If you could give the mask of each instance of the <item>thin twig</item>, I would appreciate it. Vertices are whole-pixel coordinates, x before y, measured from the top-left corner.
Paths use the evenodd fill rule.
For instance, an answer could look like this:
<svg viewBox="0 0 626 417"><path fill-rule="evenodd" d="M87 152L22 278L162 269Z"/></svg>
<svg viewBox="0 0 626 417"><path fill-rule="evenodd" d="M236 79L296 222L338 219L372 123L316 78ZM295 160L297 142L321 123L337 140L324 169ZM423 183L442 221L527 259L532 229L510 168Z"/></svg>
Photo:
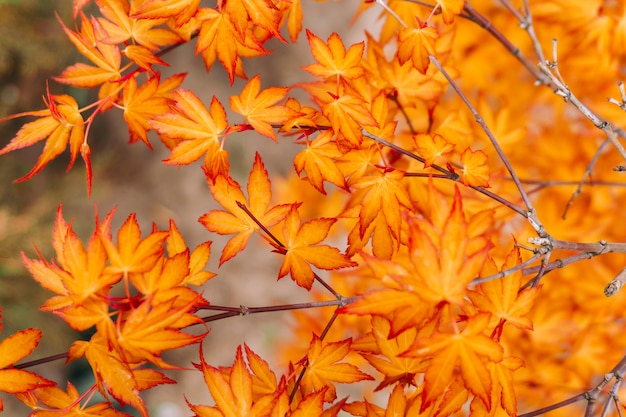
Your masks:
<svg viewBox="0 0 626 417"><path fill-rule="evenodd" d="M459 87L435 57L430 54L429 59L438 69L447 80L449 84L454 90L474 116L476 121L481 127L486 134L515 184L527 208L526 217L539 236L543 237L547 236L547 232L538 218L535 210L529 198L512 166L493 134L483 119Z"/></svg>

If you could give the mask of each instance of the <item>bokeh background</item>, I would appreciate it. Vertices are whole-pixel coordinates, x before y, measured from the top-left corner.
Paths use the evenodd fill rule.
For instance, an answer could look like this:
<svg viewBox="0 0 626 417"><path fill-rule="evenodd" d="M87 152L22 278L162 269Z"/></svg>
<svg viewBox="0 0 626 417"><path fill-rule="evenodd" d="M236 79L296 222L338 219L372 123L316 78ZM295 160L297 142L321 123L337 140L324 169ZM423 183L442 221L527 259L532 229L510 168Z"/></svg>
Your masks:
<svg viewBox="0 0 626 417"><path fill-rule="evenodd" d="M94 171L93 195L89 200L87 196L83 165L81 160L66 174L68 155L58 158L31 180L21 183L12 182L27 173L35 163L44 143L0 157L0 300L3 328L0 340L17 330L30 327L41 328L45 335L30 360L65 351L77 337L60 319L39 311L38 307L50 296L28 274L20 260L22 250L30 257L36 257L35 245L48 260L52 256L51 233L56 208L62 203L66 220L73 219L74 228L85 242L93 229L95 205L102 216L116 206L114 230L134 211L143 230L148 232L153 222L161 229L167 228L170 218L176 222L190 248L207 240L214 240L209 270L219 274L205 286L205 296L212 304L234 306L258 306L308 301L311 297L288 279L275 282L280 258L259 242L252 242L246 252L218 269L217 261L226 239L210 234L196 221L202 214L219 207L213 202L199 164L178 168L166 166L161 163L168 153L153 136L154 152L141 143L128 144L128 133L120 111L113 110L96 121L89 135ZM47 80L78 60L84 61L65 37L57 18L73 28L70 0L0 0L0 117L41 108ZM283 312L253 316L238 317L211 323L211 332L203 344L206 360L215 365L231 365L237 345L245 343L273 363L281 363L279 344L289 335L289 316ZM256 150L261 154L272 179L294 174L291 157L299 150L287 138L278 143L251 133L230 138L226 149L231 153L232 174L244 187ZM352 26L351 20L360 2L317 2L304 0L305 26L325 40L332 32L338 32L347 44L363 40L363 28L375 33L377 10L368 12ZM262 88L288 85L308 77L301 67L313 62L304 32L296 44L271 43L267 47L275 52L264 58L245 61L247 76L261 74ZM214 94L227 106L229 96L238 93L245 82L239 79L231 89L225 71L217 66L207 75L202 60L194 56L194 44L178 48L164 58L172 65L163 74L189 72L183 87L192 90L208 104ZM176 417L190 415L182 393L193 403L210 403L210 398L199 371L189 370L171 374L180 384L153 388L145 396L153 417ZM69 377L75 384L90 384L83 363L66 367L59 361L32 369L61 383ZM30 119L19 118L0 123L0 148L7 144L22 124ZM91 92L68 88L50 81L52 94L72 94L82 106L94 99ZM194 346L166 359L189 368L192 360L197 361L198 347ZM26 416L30 410L4 395L7 416ZM228 121L241 121L231 114Z"/></svg>

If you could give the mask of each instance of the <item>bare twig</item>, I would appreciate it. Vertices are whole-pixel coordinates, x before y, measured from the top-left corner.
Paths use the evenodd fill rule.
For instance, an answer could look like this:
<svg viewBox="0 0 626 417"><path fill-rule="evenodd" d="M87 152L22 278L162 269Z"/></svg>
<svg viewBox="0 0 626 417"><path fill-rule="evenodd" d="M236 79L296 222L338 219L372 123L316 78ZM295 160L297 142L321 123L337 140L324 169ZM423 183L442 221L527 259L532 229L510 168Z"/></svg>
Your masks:
<svg viewBox="0 0 626 417"><path fill-rule="evenodd" d="M585 412L585 416L593 416L594 406L597 402L599 396L612 380L616 381L609 394L609 401L615 400L614 393L615 395L626 372L626 356L624 356L604 378L596 387L570 398L543 408L519 415L519 417L535 417L583 400L587 400L587 406ZM620 404L616 400L616 405L619 410Z"/></svg>
<svg viewBox="0 0 626 417"><path fill-rule="evenodd" d="M582 191L582 188L586 181L591 175L591 173L595 166L600 156L610 141L607 138L598 148L592 159L588 165L580 181L579 181L576 189L568 201L562 215L562 219L566 220L567 213L569 209L572 205L575 199L579 196Z"/></svg>
<svg viewBox="0 0 626 417"><path fill-rule="evenodd" d="M528 219L528 212L521 207L486 189L482 187L474 186L467 186L503 205L523 216ZM408 157L424 163L425 159L403 148L373 134L362 128L361 131L363 135L396 151ZM444 174L440 178L448 179L460 183L460 179L459 175L433 163L430 167Z"/></svg>
<svg viewBox="0 0 626 417"><path fill-rule="evenodd" d="M431 55L429 57L431 61L445 77L450 85L472 113L476 121L481 127L486 134L515 184L527 208L526 217L531 225L539 236L543 237L547 236L547 232L538 218L535 210L517 175L496 139L483 119L462 91L435 57Z"/></svg>

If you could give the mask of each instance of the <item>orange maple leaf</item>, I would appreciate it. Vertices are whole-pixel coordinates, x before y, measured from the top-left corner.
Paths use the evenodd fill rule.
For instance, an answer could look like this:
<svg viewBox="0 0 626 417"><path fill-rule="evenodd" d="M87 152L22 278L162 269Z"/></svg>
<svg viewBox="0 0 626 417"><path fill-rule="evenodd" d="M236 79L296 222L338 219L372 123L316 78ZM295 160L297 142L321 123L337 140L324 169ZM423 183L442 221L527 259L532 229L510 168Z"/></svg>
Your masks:
<svg viewBox="0 0 626 417"><path fill-rule="evenodd" d="M461 162L463 166L460 182L469 186L478 186L488 188L489 186L488 179L489 181L489 168L487 164L487 157L485 153L479 150L474 152L468 147L461 155Z"/></svg>
<svg viewBox="0 0 626 417"><path fill-rule="evenodd" d="M248 123L260 134L270 138L277 142L276 136L273 130L272 124L281 124L291 119L300 115L291 108L283 105L273 105L284 98L288 92L290 88L282 87L273 87L260 91L260 76L256 74L246 85L242 90L239 96L231 96L230 101L230 106L232 110L244 116L244 120Z"/></svg>
<svg viewBox="0 0 626 417"><path fill-rule="evenodd" d="M165 19L170 18L174 19L175 25L180 28L195 15L199 8L201 0L170 0L166 1L160 0L146 0L148 1L131 2L131 8L129 14L132 18L151 20Z"/></svg>
<svg viewBox="0 0 626 417"><path fill-rule="evenodd" d="M352 342L351 338L336 342L324 342L318 336L314 334L307 353L307 357L308 363L301 384L304 391L307 394L327 388L323 397L325 402L333 402L336 398L336 391L334 382L345 383L352 383L365 380L373 380L374 378L358 369L355 365L346 362L338 363L346 357L350 351L350 347Z"/></svg>
<svg viewBox="0 0 626 417"><path fill-rule="evenodd" d="M48 89L47 96L44 100L47 110L36 111L17 114L0 120L3 121L22 116L34 116L41 117L37 120L24 124L13 139L0 151L0 155L32 145L46 139L44 148L37 162L30 172L20 178L16 182L28 180L38 173L52 160L61 154L69 144L70 148L70 158L68 169L72 166L85 141L85 124L77 103L73 97L66 95L51 95ZM88 189L92 184L88 182Z"/></svg>
<svg viewBox="0 0 626 417"><path fill-rule="evenodd" d="M331 270L353 266L357 265L337 249L328 245L314 245L326 238L330 229L337 219L333 218L322 218L314 219L302 224L300 218L297 205L292 205L283 224L284 247L274 243L277 252L285 256L278 274L279 279L290 273L291 277L298 285L310 290L315 276L310 264L322 269Z"/></svg>
<svg viewBox="0 0 626 417"><path fill-rule="evenodd" d="M301 3L301 0L290 0L292 1L282 3L288 5L288 8L282 12L288 14L287 21L287 26L289 35L292 43L296 42L300 33L302 29L302 23L303 15Z"/></svg>
<svg viewBox="0 0 626 417"><path fill-rule="evenodd" d="M75 32L66 27L59 18L59 21L69 39L81 54L91 61L95 66L79 63L69 67L65 70L57 77L52 78L59 82L82 88L90 88L111 81L121 79L121 52L117 46L104 43L102 39L105 35L97 23L95 24L84 16L81 11L81 27L80 32Z"/></svg>
<svg viewBox="0 0 626 417"><path fill-rule="evenodd" d="M281 404L287 399L284 382L278 387L275 376L264 361L249 348L245 346L247 358L252 371L248 370L242 352L241 345L237 349L233 366L224 371L207 364L204 359L202 348L200 350L200 364L194 364L203 374L205 382L216 404L214 407L188 404L197 417L212 417L218 415L222 415L226 417L236 417L246 415L250 416L283 415L277 413ZM269 386L263 388L259 391L259 384L269 383Z"/></svg>
<svg viewBox="0 0 626 417"><path fill-rule="evenodd" d="M324 181L327 181L339 187L347 190L348 188L344 175L337 166L336 161L342 154L337 148L337 144L331 141L333 136L331 131L324 131L317 136L313 141L307 144L307 148L296 155L294 159L294 166L298 174L306 172L306 179L321 193L326 194L324 187Z"/></svg>
<svg viewBox="0 0 626 417"><path fill-rule="evenodd" d="M401 65L411 59L413 65L420 73L425 74L430 64L430 55L435 55L435 42L439 36L437 31L433 28L425 25L418 21L420 27L416 28L405 28L401 30L399 35L398 58Z"/></svg>
<svg viewBox="0 0 626 417"><path fill-rule="evenodd" d="M212 175L228 172L228 166L220 138L226 134L228 126L225 110L217 99L213 96L209 111L194 93L188 90L181 89L174 92L174 102L171 112L156 116L149 120L149 125L156 129L160 134L179 140L178 144L173 148L169 157L162 162L171 165L187 165L205 155L204 163Z"/></svg>
<svg viewBox="0 0 626 417"><path fill-rule="evenodd" d="M378 126L377 122L368 109L366 102L358 97L346 94L339 97L329 93L333 99L331 102L327 103L322 106L322 112L329 120L332 128L336 135L339 146L349 149L357 149L360 145L362 141L361 127L366 126Z"/></svg>
<svg viewBox="0 0 626 417"><path fill-rule="evenodd" d="M14 333L0 342L0 391L13 394L25 392L40 387L51 386L55 385L55 383L31 372L13 368L14 364L30 354L37 346L42 336L42 330L31 328ZM2 330L2 311L0 307L0 333ZM3 409L3 403L0 397L0 413Z"/></svg>
<svg viewBox="0 0 626 417"><path fill-rule="evenodd" d="M186 245L181 234L174 221L170 220L169 234L166 240L166 249L169 257L171 258L182 254L186 259L187 273L179 284L200 286L210 279L214 278L217 274L204 270L209 260L211 253L211 241L204 242L199 245L189 254L189 249Z"/></svg>
<svg viewBox="0 0 626 417"><path fill-rule="evenodd" d="M118 333L116 342L119 346L125 360L130 363L148 361L162 368L178 369L163 361L160 356L162 352L197 343L207 334L193 335L182 332L180 328L193 324L197 324L202 322L199 318L192 316L190 312L200 297L198 296L185 305L177 306L177 297L161 301L155 305L151 299L147 299L123 317L123 323L118 325Z"/></svg>
<svg viewBox="0 0 626 417"><path fill-rule="evenodd" d="M394 238L399 242L400 232L402 221L401 210L413 210L412 203L405 185L401 181L404 177L404 172L397 170L394 170L382 173L376 170L372 175L365 176L351 185L359 191L359 198L361 203L361 207L359 213L359 234L361 238L365 235L367 228L381 212L388 227Z"/></svg>
<svg viewBox="0 0 626 417"><path fill-rule="evenodd" d="M218 8L225 13L226 13L242 38L246 37L248 28L258 26L264 29L279 40L285 42L281 34L278 26L280 15L279 11L274 1L268 0L248 0L232 1L218 0Z"/></svg>
<svg viewBox="0 0 626 417"><path fill-rule="evenodd" d="M141 236L141 231L136 218L136 214L132 213L126 220L118 231L117 238L117 246L109 236L102 236L102 242L108 256L110 264L106 268L106 272L110 273L121 274L126 278L131 277L133 273L140 273L149 271L163 254L163 244L169 234L164 231L154 231L142 241Z"/></svg>
<svg viewBox="0 0 626 417"><path fill-rule="evenodd" d="M221 234L238 233L228 241L223 250L220 259L220 265L232 258L246 247L247 243L254 232L259 230L260 226L243 210L239 207L238 203L245 204L246 199L238 183L231 179L220 175L215 179L214 183L209 184L211 192L216 201L229 211L214 210L200 217L199 222L203 224L209 231ZM291 205L277 205L269 208L271 197L271 184L260 155L256 153L253 167L250 173L247 190L249 203L245 205L257 220L265 227L272 227L282 220L290 210Z"/></svg>
<svg viewBox="0 0 626 417"><path fill-rule="evenodd" d="M124 119L128 125L129 129L131 143L140 140L152 148L147 136L147 132L151 127L148 121L158 115L165 114L169 111L168 101L172 96L171 91L179 86L183 81L185 74L177 74L161 82L159 74L150 78L141 86L137 87L136 77L132 77L125 83L123 91L123 101L122 105L124 112Z"/></svg>
<svg viewBox="0 0 626 417"><path fill-rule="evenodd" d="M424 377L423 407L427 406L441 396L454 379L455 367L459 368L466 387L475 395L480 398L488 410L492 409L491 399L492 381L490 373L487 367L487 363L501 361L503 356L503 347L483 334L489 323L490 317L489 313L480 313L469 318L464 329L453 333L436 333L428 338L418 338L414 344L403 354L408 357L422 357L431 358L430 362Z"/></svg>
<svg viewBox="0 0 626 417"><path fill-rule="evenodd" d="M436 224L419 219L409 219L409 252L420 255L411 256L412 271L416 272L399 280L405 285L411 285L415 288L420 288L419 294L421 298L435 304L442 302L448 302L452 304L462 304L467 292L467 286L471 280L477 277L484 263L493 244L480 236L470 236L468 231L469 227L463 211L461 196L457 186L455 188L454 201L448 216L443 219L443 224L440 230Z"/></svg>
<svg viewBox="0 0 626 417"><path fill-rule="evenodd" d="M309 65L303 68L307 72L324 78L328 78L336 76L343 79L355 79L363 76L365 72L360 63L364 50L364 41L353 45L346 51L342 41L338 34L333 32L328 39L327 44L307 29L306 33L311 51L318 64Z"/></svg>
<svg viewBox="0 0 626 417"><path fill-rule="evenodd" d="M204 8L197 13L196 17L202 21L196 47L196 53L202 55L207 70L211 68L216 58L217 57L228 73L231 85L234 83L234 76L237 75L245 78L239 54L239 50L246 46L246 49L255 50L260 54L263 50L261 46L255 43L254 37L243 37L235 27L231 20L231 16L227 13L212 9Z"/></svg>
<svg viewBox="0 0 626 417"><path fill-rule="evenodd" d="M101 238L97 230L91 237L86 250L76 234L63 218L61 205L58 207L53 234L53 241L57 262L49 263L40 256L40 260L32 260L22 254L23 262L35 280L48 290L55 292L57 296L50 298L41 308L45 311L49 311L63 318L73 328L77 330L84 330L94 325L112 326L105 297L109 294L110 287L121 280L121 275L105 272L107 256L103 246Z"/></svg>
<svg viewBox="0 0 626 417"><path fill-rule="evenodd" d="M414 327L407 330L394 337L390 337L391 327L389 320L383 317L377 316L373 316L371 320L372 330L372 334L382 357L376 355L365 353L360 353L375 369L384 374L385 378L379 383L375 390L380 390L391 384L399 383L403 385L416 385L415 378L417 374L425 371L427 367L427 363L420 359L406 357L401 355L415 342L417 331Z"/></svg>
<svg viewBox="0 0 626 417"><path fill-rule="evenodd" d="M447 24L453 23L455 16L460 14L463 9L465 2L464 0L436 0L437 5L435 7L441 9L444 22Z"/></svg>
<svg viewBox="0 0 626 417"><path fill-rule="evenodd" d="M134 371L115 349L111 350L109 342L98 332L92 336L89 342L83 341L75 341L68 351L68 360L73 360L86 357L93 371L97 387L100 393L107 399L107 392L122 404L130 404L144 417L148 417L148 412L140 395L140 390L143 384L137 380ZM162 383L170 383L170 379L162 375Z"/></svg>
<svg viewBox="0 0 626 417"><path fill-rule="evenodd" d="M68 381L66 391L56 386L38 388L21 397L19 399L34 410L28 415L32 417L128 417L129 415L120 411L115 410L114 405L109 402L99 402L88 406L80 403L82 398L75 386ZM176 381L170 380L166 383L173 383Z"/></svg>
<svg viewBox="0 0 626 417"><path fill-rule="evenodd" d="M127 0L99 0L98 3L104 18L98 19L98 24L103 28L107 35L102 41L111 44L121 44L129 41L133 45L137 44L147 48L148 50L155 51L162 47L176 43L182 40L176 33L168 29L161 27L154 27L160 25L164 21L153 16L143 15L140 13L131 13L131 6ZM168 3L168 11L175 7L170 0ZM184 1L188 8L193 7L188 0ZM143 7L145 11L146 3L164 3L151 1L152 2L144 2ZM162 18L171 16L159 16Z"/></svg>
<svg viewBox="0 0 626 417"><path fill-rule="evenodd" d="M503 327L506 321L519 329L532 330L532 323L526 315L530 312L533 301L539 293L540 287L527 288L520 292L523 283L521 270L502 278L493 280L480 284L475 291L470 292L470 298L472 302L479 310L491 313L499 322L496 328L498 341ZM520 264L521 258L518 247L514 247L500 270L505 271ZM483 276L495 274L497 269L490 259L483 272Z"/></svg>
<svg viewBox="0 0 626 417"><path fill-rule="evenodd" d="M439 164L447 162L444 156L453 150L455 145L447 141L441 135L434 133L436 134L418 134L413 136L413 139L416 145L416 150L419 155L425 159L424 164L424 168L428 168L434 164Z"/></svg>

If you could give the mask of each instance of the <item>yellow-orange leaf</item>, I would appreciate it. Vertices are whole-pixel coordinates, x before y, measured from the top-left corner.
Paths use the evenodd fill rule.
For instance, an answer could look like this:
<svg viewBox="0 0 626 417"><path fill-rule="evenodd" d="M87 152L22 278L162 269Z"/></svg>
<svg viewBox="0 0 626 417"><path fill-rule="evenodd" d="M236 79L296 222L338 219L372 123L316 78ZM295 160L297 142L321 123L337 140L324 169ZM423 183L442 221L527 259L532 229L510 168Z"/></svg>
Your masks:
<svg viewBox="0 0 626 417"><path fill-rule="evenodd" d="M294 117L299 116L299 114L289 107L282 105L273 105L284 98L288 92L290 88L273 87L260 91L260 76L257 75L250 80L242 90L239 96L231 96L230 103L230 107L236 112L244 116L246 122L250 124L258 133L277 141L276 135L273 130L272 124L281 124Z"/></svg>
<svg viewBox="0 0 626 417"><path fill-rule="evenodd" d="M294 160L294 166L299 175L303 170L307 175L306 179L321 193L326 194L324 187L324 180L344 189L348 189L344 175L338 167L336 161L341 155L335 143L331 142L332 136L332 132L328 131L323 131L316 139L309 143L306 149L297 154Z"/></svg>
<svg viewBox="0 0 626 417"><path fill-rule="evenodd" d="M334 382L345 383L352 383L364 380L373 380L374 378L367 374L361 371L354 365L344 362L340 363L346 356L349 352L352 339L348 339L337 342L323 342L318 336L314 334L309 347L307 355L308 363L307 368L301 383L303 388L307 394L327 388L324 397L324 401L329 402L336 400L336 392Z"/></svg>
<svg viewBox="0 0 626 417"><path fill-rule="evenodd" d="M213 96L209 111L194 93L188 90L181 89L174 92L174 105L171 112L154 117L148 123L161 134L180 140L164 163L172 165L187 165L205 155L205 165L219 172L226 168L216 163L222 150L219 138L224 135L228 125L225 110L217 99Z"/></svg>
<svg viewBox="0 0 626 417"><path fill-rule="evenodd" d="M366 126L377 126L377 122L368 109L368 105L360 98L346 94L339 97L332 95L333 100L329 103L323 105L322 110L323 114L329 119L331 126L337 137L337 141L340 146L350 149L355 149L360 146L362 139L361 127Z"/></svg>
<svg viewBox="0 0 626 417"><path fill-rule="evenodd" d="M441 135L434 133L436 134L420 134L414 135L413 139L416 145L416 150L419 155L425 159L424 164L424 168L428 168L434 164L441 164L447 161L444 156L452 151L455 145L446 141Z"/></svg>
<svg viewBox="0 0 626 417"><path fill-rule="evenodd" d="M428 338L419 338L407 351L404 355L410 357L422 357L431 358L425 377L423 396L425 406L429 405L444 393L446 389L454 379L455 368L460 368L461 375L467 388L475 395L480 398L488 410L492 409L491 399L492 379L486 364L493 362L498 362L502 360L503 350L499 344L483 334L489 323L489 313L480 313L469 318L465 328L457 333L437 333Z"/></svg>
<svg viewBox="0 0 626 417"><path fill-rule="evenodd" d="M522 271L520 270L502 278L489 281L481 284L476 291L470 294L470 298L476 307L483 311L491 313L495 318L500 320L499 329L500 334L505 321L521 329L532 330L532 323L526 315L530 312L535 297L539 294L540 287L527 288L520 292L522 284ZM509 254L501 270L506 271L520 264L521 260L519 248L515 247ZM491 260L491 267L484 272L487 274L496 273L496 269Z"/></svg>
<svg viewBox="0 0 626 417"><path fill-rule="evenodd" d="M181 26L188 22L195 14L199 7L201 0L149 0L138 2L132 2L132 6L139 6L131 8L130 13L131 16L138 19L156 19L173 18L177 27Z"/></svg>
<svg viewBox="0 0 626 417"><path fill-rule="evenodd" d="M245 248L251 235L261 227L244 211L239 207L238 203L245 204L246 199L238 183L231 179L220 175L209 186L214 199L228 211L214 210L200 217L199 222L203 224L209 231L221 234L228 234L237 233L225 246L220 258L220 265L233 257ZM254 164L249 176L248 187L248 202L247 207L257 220L266 227L272 227L282 220L290 210L291 205L279 205L269 208L271 197L271 182L260 155L256 152Z"/></svg>
<svg viewBox="0 0 626 417"><path fill-rule="evenodd" d="M107 271L113 273L120 273L126 276L131 273L137 273L146 272L153 267L157 259L163 255L163 245L168 234L167 232L154 231L149 236L142 240L139 225L136 218L136 214L132 213L120 228L117 235L117 245L113 243L111 239L103 236L102 240L111 265L107 266Z"/></svg>
<svg viewBox="0 0 626 417"><path fill-rule="evenodd" d="M310 290L314 279L314 273L309 264L322 269L331 270L353 266L357 264L351 261L336 248L326 245L314 245L326 238L330 229L337 219L333 218L322 218L314 219L303 224L301 222L297 205L292 205L283 225L284 247L276 246L278 252L285 256L278 275L279 279L290 273L292 278L298 285Z"/></svg>
<svg viewBox="0 0 626 417"><path fill-rule="evenodd" d="M216 56L228 73L231 85L233 84L239 60L238 53L239 46L243 42L241 36L230 19L229 15L213 9L203 9L203 13L201 17L203 22L199 33L196 48L196 54L202 54L207 70L211 68Z"/></svg>
<svg viewBox="0 0 626 417"><path fill-rule="evenodd" d="M0 391L14 394L28 391L40 387L51 386L55 383L28 371L11 368L14 364L32 353L42 336L42 332L38 329L31 328L16 332L0 342ZM0 398L0 411L3 409L2 401ZM0 332L2 329L2 325L0 321Z"/></svg>
<svg viewBox="0 0 626 417"><path fill-rule="evenodd" d="M455 16L460 14L464 6L465 0L436 0L437 6L441 8L443 19L446 24L449 24L453 22Z"/></svg>
<svg viewBox="0 0 626 417"><path fill-rule="evenodd" d="M467 185L485 187L485 188L489 187L489 168L487 164L487 155L480 150L475 152L471 151L468 147L461 155L461 161L463 168L460 180L463 184Z"/></svg>
<svg viewBox="0 0 626 417"><path fill-rule="evenodd" d="M324 78L328 78L336 76L347 79L355 79L363 76L365 72L360 63L364 50L364 41L353 45L346 51L342 41L337 33L332 33L328 39L327 44L307 29L306 33L311 51L318 64L309 65L303 68L307 72Z"/></svg>
<svg viewBox="0 0 626 417"><path fill-rule="evenodd" d="M406 28L402 29L399 35L398 58L400 63L403 64L410 59L413 65L420 73L425 74L429 66L430 62L429 55L435 55L435 42L439 36L437 31L434 28L420 24L418 28Z"/></svg>
<svg viewBox="0 0 626 417"><path fill-rule="evenodd" d="M40 171L52 160L61 154L69 144L70 148L70 160L68 168L72 166L84 141L85 136L85 123L74 98L66 95L52 95L48 92L47 97L44 101L49 110L25 113L24 115L32 115L41 117L40 119L24 124L13 139L0 151L0 155L32 145L46 139L44 148L37 162L31 171L16 181L20 182L30 179Z"/></svg>
<svg viewBox="0 0 626 417"><path fill-rule="evenodd" d="M414 327L409 329L394 337L390 337L391 327L390 323L386 318L378 316L373 316L371 322L372 334L382 357L370 354L362 354L369 363L380 372L384 374L385 378L380 382L376 389L379 390L391 384L398 383L405 385L415 385L415 376L419 373L424 372L427 367L426 362L420 359L405 357L401 356L415 341L417 331Z"/></svg>

